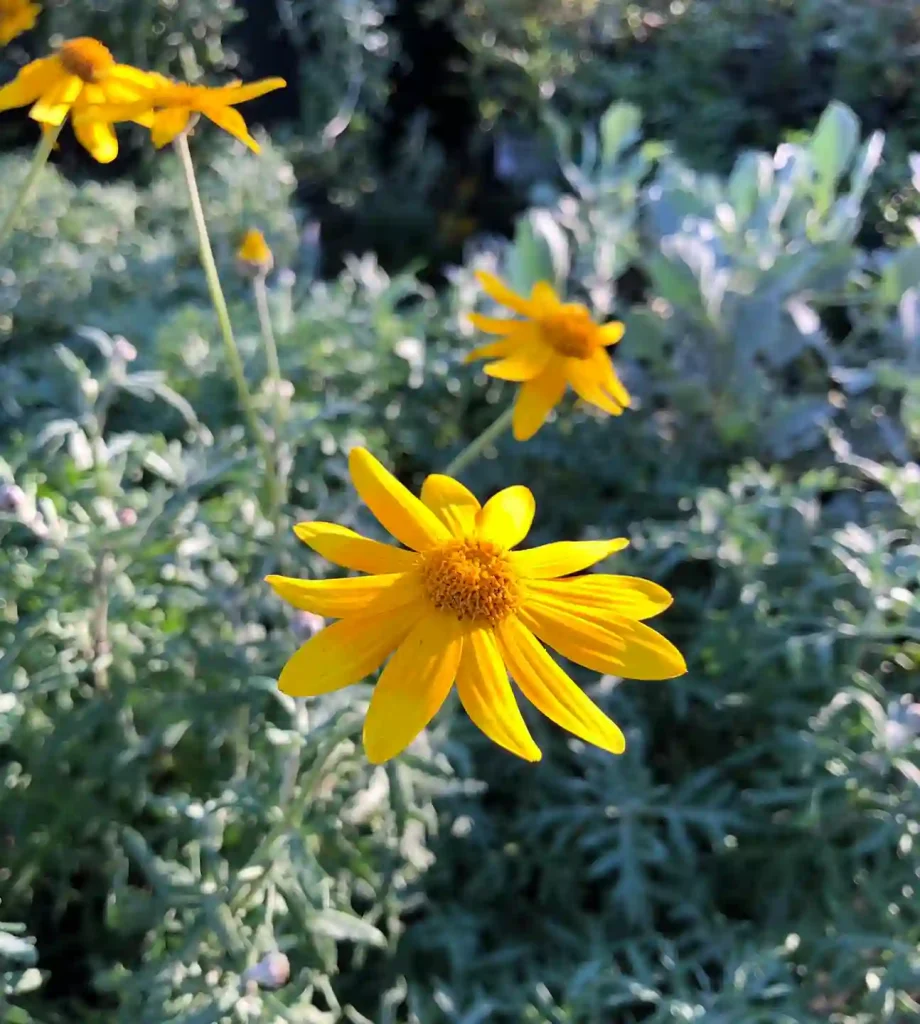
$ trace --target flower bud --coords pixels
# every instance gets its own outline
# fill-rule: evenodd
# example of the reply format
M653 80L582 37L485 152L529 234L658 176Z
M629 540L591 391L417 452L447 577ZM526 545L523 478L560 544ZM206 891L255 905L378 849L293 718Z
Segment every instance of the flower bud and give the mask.
M292 628L297 637L304 641L308 640L314 636L325 627L325 619L321 616L311 612L302 610L299 610L294 613L292 621Z
M124 527L130 527L136 525L138 518L137 513L132 507L124 507L119 510L117 516L119 524Z
M262 232L256 229L249 229L246 234L236 254L240 271L244 276L255 277L264 276L270 272L274 264L274 257Z
M18 485L11 483L5 483L0 486L0 511L9 512L19 512L25 505L27 500L25 492Z
M138 353L136 348L123 337L119 336L114 343L113 353L115 357L126 363L133 362L137 357Z
M243 984L253 983L262 988L275 989L285 985L290 977L290 965L289 958L283 953L276 950L266 955L256 964L245 971L242 976L241 980Z

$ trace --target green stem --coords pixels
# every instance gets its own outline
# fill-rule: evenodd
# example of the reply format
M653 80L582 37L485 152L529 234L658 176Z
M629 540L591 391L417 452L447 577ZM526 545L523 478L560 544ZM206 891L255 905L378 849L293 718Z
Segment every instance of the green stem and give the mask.
M272 443L276 446L280 446L284 420L283 399L281 393L281 371L276 340L273 327L268 295L264 274L258 274L253 281L253 289L262 339L265 346L269 386L271 391L273 421L272 425L273 433ZM282 477L282 472L276 461L272 490L272 517L277 537L279 533L280 522L286 489L286 482Z
M275 459L260 427L252 397L247 383L243 363L235 339L229 314L209 236L187 137L184 132L178 136L174 144L182 165L198 237L200 258L217 318L219 323L232 375L236 385L239 399L254 439L261 449L265 462L270 491L275 493L276 481Z
M507 408L499 417L457 455L443 471L445 475L455 475L468 467L481 455L484 450L506 431L510 427L513 417L513 405Z
M0 246L5 245L14 228L18 216L30 199L39 177L53 150L63 126L63 124L44 130L36 148L29 169L18 193L0 225Z

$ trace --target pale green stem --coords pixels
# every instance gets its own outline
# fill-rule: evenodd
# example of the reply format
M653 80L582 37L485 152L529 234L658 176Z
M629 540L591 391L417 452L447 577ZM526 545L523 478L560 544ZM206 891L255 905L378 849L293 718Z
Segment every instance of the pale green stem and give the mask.
M266 354L268 384L271 391L272 411L273 445L280 445L284 419L283 398L281 392L281 369L273 326L267 288L264 274L258 274L252 281L260 328ZM280 520L286 492L286 482L282 477L281 469L276 460L275 467L275 478L272 490L272 518L276 534L276 539L280 538Z
M0 246L4 246L12 233L18 216L30 199L39 177L53 150L62 128L63 124L44 130L36 148L29 169L17 195L8 209L0 227Z
M484 450L502 435L510 427L513 417L513 405L507 408L500 416L455 457L443 471L445 475L454 476L472 464L482 454Z
M273 453L260 427L252 397L245 376L244 366L235 339L229 314L209 236L187 137L185 133L178 136L174 144L182 165L199 243L200 258L217 318L219 323L232 375L236 384L239 400L256 443L260 446L264 458L270 493L274 496L277 492L277 477Z

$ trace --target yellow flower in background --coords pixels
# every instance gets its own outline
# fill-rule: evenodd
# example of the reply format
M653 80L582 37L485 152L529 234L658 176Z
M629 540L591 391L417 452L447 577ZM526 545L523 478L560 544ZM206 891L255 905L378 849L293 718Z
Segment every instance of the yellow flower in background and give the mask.
M483 506L464 485L445 475L428 476L418 500L365 449L352 450L348 463L355 489L378 520L405 548L374 541L333 523L303 523L294 528L299 538L332 562L370 575L315 581L269 575L267 582L293 607L340 620L310 639L289 659L279 679L280 690L295 697L317 696L354 684L371 674L391 655L375 686L363 730L368 759L378 764L401 752L434 717L456 681L459 697L471 719L492 741L532 762L542 756L525 724L509 682L508 672L526 698L552 721L586 741L616 754L625 750L625 737L549 655L545 643L567 658L597 672L638 679L670 679L687 671L682 654L667 640L642 622L670 606L671 594L654 583L634 577L595 574L572 576L628 545L625 539L554 543L525 550L515 550L529 532L536 506L528 488L514 485L498 493Z
M41 6L28 0L0 0L0 45L6 45L19 35L33 28L41 11Z
M131 120L144 115L148 109L153 111L152 117L143 121L151 130L151 138L157 149L167 145L190 128L199 115L204 116L246 145L254 152L260 152L259 145L249 132L243 117L234 109L235 105L251 100L287 85L283 78L270 78L249 84L233 83L218 87L178 83L158 74L152 74L151 85L137 105L125 107L112 106L100 113L112 121Z
M259 274L266 274L271 270L274 262L273 254L262 232L257 229L251 228L246 233L236 255L238 260L245 269L253 271Z
M118 64L108 49L95 39L84 37L66 41L55 54L34 61L22 68L13 81L0 88L0 112L31 104L30 117L44 125L58 127L72 113L74 132L83 146L101 163L111 162L117 155L118 143L111 124L97 114L101 104L135 102L149 83L147 74L131 66Z
M595 324L588 309L580 303L562 303L548 282L538 282L533 288L529 299L517 294L491 273L478 272L477 277L486 293L498 303L520 315L523 319L499 318L470 313L469 321L481 331L501 336L500 340L478 348L468 355L467 362L485 357L498 360L485 366L485 373L496 378L523 383L514 406L513 433L518 441L528 440L538 431L551 411L561 401L568 383L581 399L612 415L619 415L631 402L630 396L618 377L605 348L619 342L624 332L624 324L614 321L601 325Z

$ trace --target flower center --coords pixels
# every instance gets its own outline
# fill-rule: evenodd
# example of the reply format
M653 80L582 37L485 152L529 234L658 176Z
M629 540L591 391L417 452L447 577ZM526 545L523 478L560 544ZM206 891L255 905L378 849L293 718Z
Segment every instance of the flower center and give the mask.
M496 625L517 608L519 597L517 578L503 552L492 543L476 541L455 541L421 555L421 576L426 595L436 609L455 615L461 621L482 624Z
M570 304L540 320L540 325L548 342L560 355L581 359L588 359L597 348L596 335L597 329L586 307L576 304Z
M88 83L96 82L102 74L116 64L112 53L101 43L89 37L81 37L66 41L61 47L57 55L64 70Z

